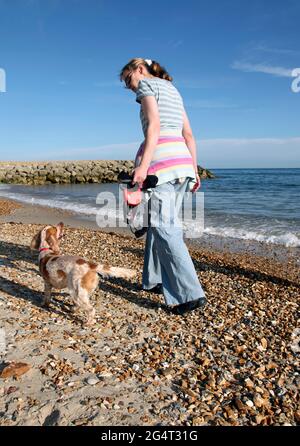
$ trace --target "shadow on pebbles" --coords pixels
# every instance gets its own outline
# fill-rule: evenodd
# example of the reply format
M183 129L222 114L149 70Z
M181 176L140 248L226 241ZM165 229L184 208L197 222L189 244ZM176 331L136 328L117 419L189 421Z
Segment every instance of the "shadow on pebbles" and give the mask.
M163 296L140 291L144 241L111 233L67 227L61 252L80 255L88 259L136 269L138 274L131 281L115 279L108 280L100 279L99 288L92 298L96 311L96 325L86 328L80 313L72 313L72 304L65 290L54 292L50 310L40 307L43 288L43 281L38 272L37 253L29 251L30 240L41 225L6 223L0 227L0 425L173 425L177 426L216 425L295 425L300 423L299 398L300 373L299 368L299 278L296 266L291 263L284 267L274 260L247 255L212 252L203 248L190 250L199 278L207 297L208 305L183 317L168 314L163 308Z

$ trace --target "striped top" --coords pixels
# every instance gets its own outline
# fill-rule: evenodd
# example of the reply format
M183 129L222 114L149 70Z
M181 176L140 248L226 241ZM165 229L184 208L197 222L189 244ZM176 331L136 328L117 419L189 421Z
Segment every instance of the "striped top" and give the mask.
M170 128L183 129L183 101L181 95L171 82L160 78L156 77L154 78L147 78L140 81L136 93L136 102L141 103L142 98L146 96L154 96L157 101L160 118L160 128ZM142 107L141 106L140 115L144 135L146 135L148 124L147 119L144 115Z
M136 100L139 104L144 96L154 96L158 104L160 119L160 135L153 153L153 156L147 173L158 176L158 185L177 179L189 177L191 180L188 186L190 191L196 182L194 168L191 154L182 135L183 125L183 112L184 108L182 98L180 94L170 81L155 77L156 78L147 78L140 81L136 93ZM148 123L141 106L140 115L144 136L146 137ZM135 163L135 167L140 164L146 142L143 142L140 147L136 156Z
M190 152L181 133L181 130L175 129L161 129L159 138L149 167L147 173L149 175L156 175L158 178L157 186L175 179L190 177L191 179L189 185L190 191L196 182L196 180L192 157ZM135 167L140 164L146 142L143 142L138 150L135 161Z

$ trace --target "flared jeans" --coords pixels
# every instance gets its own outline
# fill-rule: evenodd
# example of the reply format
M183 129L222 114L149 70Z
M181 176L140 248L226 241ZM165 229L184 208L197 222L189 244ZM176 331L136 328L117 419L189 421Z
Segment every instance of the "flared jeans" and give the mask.
M153 189L153 192L149 201L149 217L144 256L144 260L142 280L142 288L148 290L161 283L166 304L170 306L177 305L198 299L206 296L200 283L192 260L183 238L183 232L182 223L178 215L181 209L184 196L188 189L190 178L185 178L181 180L173 180L160 185Z

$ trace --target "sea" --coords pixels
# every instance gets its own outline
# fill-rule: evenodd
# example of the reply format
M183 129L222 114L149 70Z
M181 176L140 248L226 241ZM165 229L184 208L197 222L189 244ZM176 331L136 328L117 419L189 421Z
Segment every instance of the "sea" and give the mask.
M202 179L200 189L186 202L193 210L189 218L184 220L184 231L200 241L206 238L215 238L219 240L236 241L255 241L270 245L280 245L285 247L300 248L300 168L286 168L248 169L210 169L217 178L211 179ZM0 197L9 198L20 202L71 211L84 220L96 220L96 216L108 216L108 221L120 221L123 212L119 199L120 189L117 183L105 183L103 184L78 184L33 186L29 185L0 184ZM107 200L106 205L103 201L106 195L115 197L117 200ZM199 205L203 207L203 213L196 212L194 207Z

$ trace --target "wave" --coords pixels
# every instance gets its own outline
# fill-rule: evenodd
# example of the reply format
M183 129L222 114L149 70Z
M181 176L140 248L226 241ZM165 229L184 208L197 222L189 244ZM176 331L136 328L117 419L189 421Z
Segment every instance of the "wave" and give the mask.
M223 227L207 227L203 230L205 234L221 236L222 237L228 237L246 240L253 240L267 243L283 245L287 247L300 247L300 239L297 235L290 232L279 234L273 235L269 233L264 233L255 231L251 231L246 229L241 228Z
M211 225L202 227L196 220L188 220L183 222L183 228L185 235L191 238L199 238L204 234L227 238L232 238L246 240L253 240L266 243L282 245L286 247L300 247L300 237L294 233L289 231L282 227L281 232L276 228L276 234L271 233L272 229L268 224L260 230L251 230L241 227ZM123 209L113 209L106 206L98 207L71 201L67 202L59 199L55 199L51 200L42 198L33 197L29 195L18 193L8 192L9 186L5 186L1 185L0 190L0 195L17 201L34 205L39 205L73 212L81 215L82 217L93 218L98 217L105 221L113 223L118 221L123 221ZM70 197L64 197L70 199Z
M204 235L211 235L226 238L232 238L236 239L262 242L272 244L284 245L286 247L300 247L300 238L295 234L291 232L283 232L280 234L270 234L270 231L268 232L248 230L244 228L211 226L209 226L202 228L195 221L185 221L183 224L183 228L186 236L190 238L198 238Z
M112 209L105 207L102 208L90 206L85 204L70 202L69 203L65 201L56 199L52 200L46 199L41 198L31 197L27 195L19 193L17 194L13 193L9 193L2 194L0 189L0 195L17 201L34 205L38 205L53 208L70 211L76 213L82 214L88 216L102 215L106 215L110 218L114 219L117 217L119 217L122 210L118 210L118 212Z

